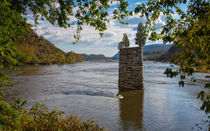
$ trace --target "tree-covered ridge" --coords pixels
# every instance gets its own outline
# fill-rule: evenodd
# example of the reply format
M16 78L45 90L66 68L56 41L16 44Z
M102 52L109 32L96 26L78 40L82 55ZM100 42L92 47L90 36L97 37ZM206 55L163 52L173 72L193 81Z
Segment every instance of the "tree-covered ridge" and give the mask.
M80 54L83 58L85 61L94 61L107 60L108 58L101 54L95 55L97 54L89 54L91 55L84 54Z
M143 58L144 60L155 61L160 61L162 60L157 60L159 57L167 52L167 50L154 50L150 51L144 51L143 54Z
M167 50L168 51L158 57L156 60L159 61L164 61L171 62L169 61L173 58L171 57L175 57L175 55L181 51L181 48L178 48L174 45L173 45Z
M28 35L25 39L25 40L20 43L15 45L15 47L19 50L19 54L17 57L18 61L24 64L60 64L69 63L67 64L79 62L83 61L83 57L78 54L71 52L66 53L56 47L50 42L42 37L43 36L39 36L31 29L28 30Z

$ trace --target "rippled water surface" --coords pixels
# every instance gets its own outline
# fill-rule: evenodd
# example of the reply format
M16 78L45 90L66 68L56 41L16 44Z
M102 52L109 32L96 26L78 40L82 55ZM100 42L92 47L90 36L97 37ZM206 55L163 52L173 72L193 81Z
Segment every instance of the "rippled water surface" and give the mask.
M119 92L118 89L118 62L83 62L78 64L66 65L29 66L22 67L19 72L14 73L10 73L10 76L15 83L15 86L7 91L7 101L12 101L16 97L21 97L28 100L30 106L36 103L46 103L50 109L60 109L66 113L71 113L78 115L84 119L88 119L91 118L97 120L99 125L115 131L120 130L143 130L141 129L160 131L168 130L181 131L191 130L194 124L200 123L202 119L208 119L204 112L199 110L201 104L199 100L196 99L197 93L203 88L201 88L208 79L203 77L207 74L197 74L196 76L199 78L197 83L187 82L184 88L178 86L178 79L173 79L167 78L163 73L166 68L170 64L155 62L144 62L144 74L145 86L144 90L123 92L120 93L124 98L120 99L116 96ZM206 125L200 125L205 129Z

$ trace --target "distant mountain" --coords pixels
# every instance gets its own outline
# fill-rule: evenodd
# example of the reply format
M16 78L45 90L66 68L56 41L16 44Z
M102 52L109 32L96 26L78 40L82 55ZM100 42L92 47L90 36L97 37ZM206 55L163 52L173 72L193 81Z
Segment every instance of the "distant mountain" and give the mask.
M162 44L154 44L150 45L145 45L143 48L144 55L156 55L156 56L166 52L171 46L173 44L166 44L168 45ZM119 53L115 54L112 58L114 60L119 60Z
M119 53L115 54L112 58L112 60L119 60Z
M146 45L143 47L143 51L148 51L161 50L167 50L173 45L171 44L153 44L151 45Z
M85 61L94 61L103 60L107 60L108 58L101 54L96 55L94 54L86 55L88 54L80 54L80 56L82 56Z
M28 35L25 40L18 44L16 44L16 48L19 50L18 60L24 64L56 64L73 63L83 61L83 59L80 55L73 52L70 52L66 53L56 47L50 42L42 37L43 36L39 36L31 29L28 30Z
M176 53L181 51L182 49L183 48L178 48L174 45L172 45L168 50L167 52L159 56L156 60L159 61L170 61L171 59Z

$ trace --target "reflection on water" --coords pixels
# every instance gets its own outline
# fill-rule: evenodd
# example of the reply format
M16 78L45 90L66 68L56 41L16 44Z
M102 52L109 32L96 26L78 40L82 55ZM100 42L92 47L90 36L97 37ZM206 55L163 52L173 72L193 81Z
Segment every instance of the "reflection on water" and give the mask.
M122 127L122 129L127 131L128 130L135 131L133 130L138 130L143 128L143 123L142 125L143 119L143 113L144 95L144 90L139 90L141 91L131 91L121 92L120 95L121 95L125 98L119 100L120 112L120 117L121 121L120 123Z
M165 69L170 65L166 63L152 62L144 62L144 90L140 91L135 91L119 92L124 98L117 97L118 91L118 62L84 62L70 65L64 65L26 66L21 68L19 72L9 74L10 78L15 82L15 87L6 90L7 95L6 100L11 101L16 97L21 97L29 101L28 108L35 103L46 103L50 109L59 109L63 111L67 114L72 113L86 119L91 118L97 120L99 125L106 127L115 131L130 130L143 130L141 129L160 131L168 130L179 131L185 131L190 130L195 123L201 122L202 119L207 119L207 117L203 111L200 111L201 102L195 98L202 88L205 82L209 81L209 78L205 78L205 74L197 74L198 78L198 83L195 84L189 81L186 84L184 88L179 87L177 83L178 79L173 79L167 78L163 73ZM204 130L208 127L204 126Z

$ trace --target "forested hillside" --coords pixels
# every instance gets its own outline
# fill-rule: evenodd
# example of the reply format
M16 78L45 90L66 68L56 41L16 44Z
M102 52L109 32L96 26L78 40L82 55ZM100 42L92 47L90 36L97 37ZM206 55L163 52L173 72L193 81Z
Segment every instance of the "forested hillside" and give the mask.
M150 45L146 45L143 47L143 51L148 51L161 50L168 50L171 46L173 44L152 44Z
M86 61L96 61L101 60L105 60L109 59L104 56L105 55L99 54L98 55L92 54L89 55L85 54L80 54L84 59Z
M143 54L143 59L146 60L153 61L157 61L157 57L158 58L167 52L167 50L154 50L152 51L144 51Z
M79 62L83 61L83 59L80 55L73 52L70 52L66 53L56 47L50 42L42 37L43 36L39 36L31 29L29 29L28 32L29 34L24 41L20 43L16 45L16 46L19 51L19 55L18 57L19 61L25 64L60 64L69 63L67 64Z
M155 60L160 61L168 61L169 62L176 53L178 53L183 49L179 48L178 48L174 45L172 45L168 50L168 51L160 56Z

